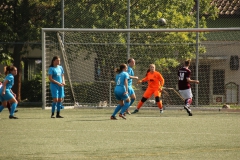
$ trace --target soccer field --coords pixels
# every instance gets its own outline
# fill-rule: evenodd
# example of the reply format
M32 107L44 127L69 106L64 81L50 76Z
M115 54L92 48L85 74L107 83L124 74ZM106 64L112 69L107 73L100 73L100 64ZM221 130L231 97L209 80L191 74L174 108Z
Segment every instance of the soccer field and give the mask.
M61 112L63 119L50 119L50 110L43 110L35 108L18 108L19 112L15 115L20 119L8 119L8 112L6 108L0 115L0 136L0 160L21 159L26 160L33 159L35 160L48 159L128 159L149 160L147 159L175 160L235 160L240 159L240 112L199 111L199 110L193 111L193 116L190 118L184 110L165 110L161 116L158 110L140 110L140 112L134 115L127 115L127 120L120 119L118 120L110 120L110 116L114 109L66 109Z

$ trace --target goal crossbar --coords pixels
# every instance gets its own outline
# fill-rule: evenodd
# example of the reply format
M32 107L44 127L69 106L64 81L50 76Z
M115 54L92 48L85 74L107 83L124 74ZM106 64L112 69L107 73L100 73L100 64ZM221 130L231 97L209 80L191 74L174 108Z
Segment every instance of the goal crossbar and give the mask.
M177 29L179 28L173 29L86 29L68 28L42 28L43 33L44 32L51 31L71 31L69 32L73 31L90 32L209 32L226 31L240 31L240 27L235 27L237 28L185 28Z

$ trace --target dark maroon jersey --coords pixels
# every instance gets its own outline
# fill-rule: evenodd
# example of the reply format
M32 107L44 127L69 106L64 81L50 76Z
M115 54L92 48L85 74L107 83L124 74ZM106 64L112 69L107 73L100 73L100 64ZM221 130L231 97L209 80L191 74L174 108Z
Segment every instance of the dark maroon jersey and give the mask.
M178 85L178 89L181 90L189 89L190 88L190 84L187 80L187 78L190 78L191 71L188 69L184 67L178 70L178 78L179 76Z

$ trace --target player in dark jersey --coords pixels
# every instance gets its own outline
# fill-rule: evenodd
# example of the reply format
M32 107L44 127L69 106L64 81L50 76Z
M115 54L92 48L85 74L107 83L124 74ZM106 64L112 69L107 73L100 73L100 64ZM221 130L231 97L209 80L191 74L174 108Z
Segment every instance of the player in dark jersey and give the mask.
M179 76L178 82L178 86L179 92L184 99L185 100L184 104L185 103L184 109L186 110L190 117L191 115L192 117L192 113L190 107L190 106L192 102L192 97L193 97L191 89L191 87L190 83L194 83L199 84L199 81L197 80L193 80L190 78L191 72L189 69L190 64L190 60L186 60L184 63L184 67L180 68L178 71L178 78Z

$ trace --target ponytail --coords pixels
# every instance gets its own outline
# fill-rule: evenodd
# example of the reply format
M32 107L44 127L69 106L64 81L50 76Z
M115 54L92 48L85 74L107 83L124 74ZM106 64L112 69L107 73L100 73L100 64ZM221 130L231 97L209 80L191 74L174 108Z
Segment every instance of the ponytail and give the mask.
M5 66L4 69L4 74L7 75L10 73L12 72L10 71L12 71L17 68L14 66Z

